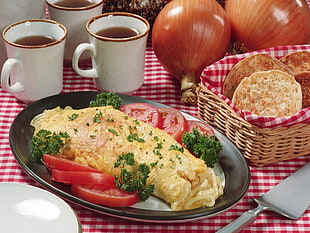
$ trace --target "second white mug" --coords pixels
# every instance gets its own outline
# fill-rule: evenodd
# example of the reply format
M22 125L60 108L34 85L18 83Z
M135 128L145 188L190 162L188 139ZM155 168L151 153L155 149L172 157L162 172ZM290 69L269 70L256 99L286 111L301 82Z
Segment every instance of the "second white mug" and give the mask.
M145 50L150 26L147 20L140 16L134 14L122 12L104 13L89 20L86 25L86 29L89 35L90 42L80 44L75 50L72 61L72 66L79 75L86 77L91 77L95 79L96 87L100 90L129 94L140 88L144 81ZM79 58L86 51L91 52L92 62L92 68L87 70L79 68Z
M64 60L64 64L71 66L73 53L75 49L79 44L84 42L88 42L88 36L85 27L85 25L89 19L102 13L103 4L104 0L78 1L72 1L50 0L46 0L50 17L50 19L54 20L64 25L68 29L68 34L65 46ZM89 62L90 58L88 54L83 54L80 60L81 63L85 63Z

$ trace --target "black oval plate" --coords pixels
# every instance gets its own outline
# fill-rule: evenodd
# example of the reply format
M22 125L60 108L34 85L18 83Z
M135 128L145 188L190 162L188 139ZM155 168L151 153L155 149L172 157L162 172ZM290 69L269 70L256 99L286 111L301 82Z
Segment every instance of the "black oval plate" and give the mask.
M36 163L33 159L30 151L31 139L33 135L34 128L29 125L34 116L41 113L46 109L51 109L59 106L61 107L70 106L77 109L81 108L88 107L90 101L95 99L99 92L91 91L75 92L61 94L45 98L30 105L18 114L11 127L10 132L10 145L13 153L17 161L22 168L30 177L50 191L57 194L67 200L88 209L115 217L146 222L165 223L182 222L186 222L214 216L229 209L241 199L248 189L250 182L250 171L247 163L245 159L238 149L222 134L215 130L216 136L223 146L223 150L220 151L220 166L224 172L225 182L224 194L218 199L213 207L203 207L190 210L178 211L174 211L164 208L163 209L150 207L143 208L137 207L115 208L94 204L78 198L71 193L69 186L52 181L50 173L44 165ZM137 97L125 95L120 95L124 104L141 102L145 103L149 103L157 107L168 107L168 106L145 99ZM199 119L183 112L186 118L198 120Z

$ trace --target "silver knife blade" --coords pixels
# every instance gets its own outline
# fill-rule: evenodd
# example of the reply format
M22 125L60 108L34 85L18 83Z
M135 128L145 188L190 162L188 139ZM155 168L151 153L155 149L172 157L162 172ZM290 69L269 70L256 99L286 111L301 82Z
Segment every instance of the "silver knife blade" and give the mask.
M234 233L239 232L248 225L254 222L257 216L263 211L268 210L273 211L277 213L292 219L297 219L307 210L310 205L310 163L308 163L288 177L259 198L252 198L258 203L258 207L252 210L250 210L244 213L237 219L220 230L219 229L218 233Z
M267 207L271 210L292 219L298 219L306 211L310 204L310 162L303 167L294 173L279 184L263 195L259 198L255 199L263 205Z

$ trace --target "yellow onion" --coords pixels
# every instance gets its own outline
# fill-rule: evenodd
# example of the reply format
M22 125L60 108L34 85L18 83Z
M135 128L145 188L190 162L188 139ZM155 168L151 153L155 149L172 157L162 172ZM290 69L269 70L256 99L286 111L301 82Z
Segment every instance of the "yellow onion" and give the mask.
M196 94L195 90L200 78L201 73L205 67L218 60L224 56L227 50L230 40L230 24L227 18L224 10L216 0L172 0L159 13L154 23L152 33L152 46L157 57L160 62L173 77L177 78L181 82L182 100L183 102L192 104L196 103Z
M241 42L247 51L257 50L282 45L290 45L305 44L310 42L310 13L308 5L305 0L226 0L225 5L225 11L231 23L233 39L239 43Z

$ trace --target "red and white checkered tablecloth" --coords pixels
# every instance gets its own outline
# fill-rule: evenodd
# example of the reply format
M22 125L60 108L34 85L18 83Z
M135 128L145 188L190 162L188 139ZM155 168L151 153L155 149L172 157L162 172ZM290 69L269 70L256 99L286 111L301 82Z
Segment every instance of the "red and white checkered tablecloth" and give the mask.
M259 196L271 188L306 163L310 161L310 156L305 156L293 160L264 167L263 168L251 167L252 179L248 192L239 203L229 210L215 217L190 223L178 224L153 224L136 222L107 216L90 211L70 203L76 212L81 221L84 233L90 232L94 233L105 232L163 232L167 233L180 232L214 232L238 217L245 211L246 211L256 206L250 198ZM196 107L184 105L180 100L179 83L168 74L159 63L151 47L149 45L146 55L145 82L143 86L137 91L133 95L153 100L182 110L193 115L197 114ZM26 183L36 185L20 168L15 159L10 149L9 142L9 132L10 126L15 117L25 106L23 103L17 101L12 95L1 89L0 96L0 182L15 182ZM269 212L262 213L253 224L244 230L244 232L310 232L310 211L308 210L299 220L295 221L287 219L276 214ZM85 91L89 91L96 90L92 79L79 77L71 68L66 67L64 70L64 92Z
M157 232L171 233L178 232L182 233L195 232L214 232L234 220L244 212L257 206L250 197L258 197L308 162L310 162L310 156L303 156L296 159L267 166L261 168L255 167L251 167L251 183L247 193L235 206L225 212L214 217L189 223L169 224L154 224L131 221L99 214L70 203L80 219L84 233L123 232L144 232L142 233ZM180 102L180 87L178 81L172 78L163 68L158 61L149 43L146 55L145 80L144 85L137 91L133 95L145 98L165 104L182 110L193 115L197 115L197 108L192 106L187 106ZM26 106L22 103L17 101L13 96L0 88L0 182L12 182L27 183L33 185L37 185L21 169L15 159L10 149L9 142L9 130L12 123L17 114ZM303 216L297 220L291 220L271 212L265 212L259 215L256 221L245 229L243 232L247 233L284 232L310 232L310 210L307 210ZM86 91L96 90L92 79L79 77L71 68L66 67L64 70L64 85L63 92Z

